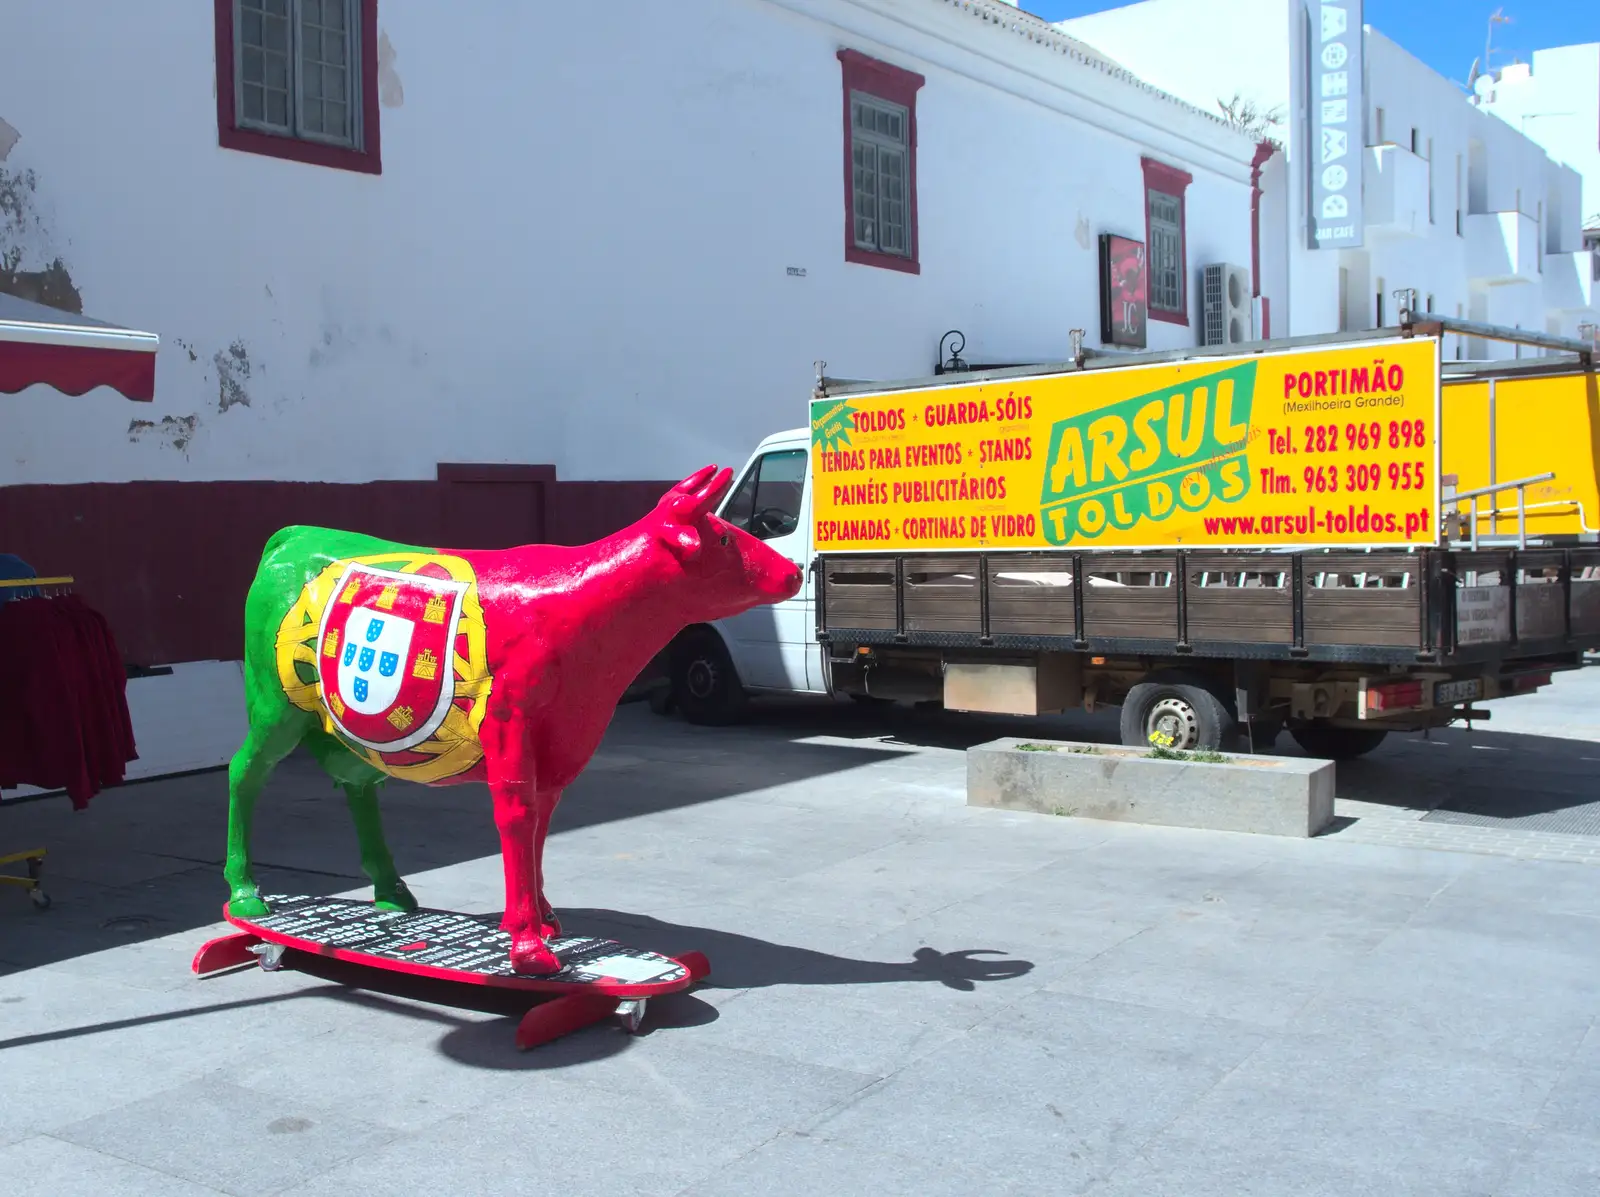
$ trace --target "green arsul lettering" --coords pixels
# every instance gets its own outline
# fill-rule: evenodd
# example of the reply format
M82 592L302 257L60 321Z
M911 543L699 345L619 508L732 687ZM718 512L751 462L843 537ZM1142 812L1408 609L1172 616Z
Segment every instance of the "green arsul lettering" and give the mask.
M1127 425L1120 416L1111 413L1096 420L1088 427L1088 435L1091 447L1090 481L1096 483L1106 482L1108 471L1113 478L1119 481L1127 477L1130 468L1121 460L1121 451L1126 442L1128 433Z
M1057 425L1057 435L1052 437L1048 482L1051 490L1058 493L1066 490L1066 479L1070 475L1073 487L1080 490L1087 486L1086 456L1082 432L1074 425Z
M1206 387L1195 387L1189 418L1185 421L1185 409L1190 402L1181 391L1173 395L1170 401L1167 431L1167 446L1172 455L1181 460L1194 456L1205 436L1206 414L1208 392Z
M1236 458L1222 463L1219 474L1222 481L1221 498L1225 501L1234 501L1244 494L1247 489L1248 484L1244 474L1244 462Z
M1048 541L1056 546L1102 535L1110 526L1126 532L1146 521L1159 523L1181 509L1195 511L1220 502L1233 502L1250 492L1252 476L1246 461L1258 363L1250 360L1080 413L1052 424L1040 498L1041 521Z
M1112 499L1111 521L1120 528L1130 528L1137 522L1138 516L1128 510L1126 502L1127 494L1123 491L1113 492Z
M1215 438L1221 445L1230 445L1244 441L1248 433L1248 423L1237 424L1232 421L1232 411L1234 395L1234 383L1232 379L1224 377L1217 384L1217 396L1213 429Z
M1091 537L1096 536L1104 529L1106 522L1106 514L1104 506L1098 499L1084 500L1077 512L1079 526L1085 535Z
M1157 462L1161 455L1162 449L1160 438L1153 426L1165 411L1165 402L1157 398L1140 408L1133 421L1133 432L1142 447L1129 454L1128 465L1135 472L1143 471Z
M1179 502L1190 510L1199 510L1211 499L1212 489L1209 477L1204 472L1196 471L1185 476L1179 485L1178 494Z

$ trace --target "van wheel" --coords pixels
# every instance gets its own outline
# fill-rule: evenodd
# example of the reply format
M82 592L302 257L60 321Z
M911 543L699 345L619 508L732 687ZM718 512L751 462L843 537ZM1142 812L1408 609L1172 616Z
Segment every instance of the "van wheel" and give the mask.
M1336 727L1318 724L1290 727L1290 734L1308 756L1335 761L1353 760L1374 750L1385 740L1388 732L1382 729Z
M1219 697L1192 675L1177 675L1169 678L1142 682L1132 687L1121 707L1120 738L1124 746L1148 748L1160 743L1173 750L1218 750L1232 743L1237 724L1232 713Z
M738 721L746 711L748 700L725 645L714 632L702 630L685 638L672 652L670 673L672 701L690 723L713 726L726 725Z

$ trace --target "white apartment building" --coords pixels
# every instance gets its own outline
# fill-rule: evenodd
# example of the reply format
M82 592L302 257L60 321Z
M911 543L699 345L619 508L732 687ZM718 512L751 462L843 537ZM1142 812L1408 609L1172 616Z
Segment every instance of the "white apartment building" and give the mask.
M1530 63L1515 63L1476 78L1474 100L1482 110L1496 116L1544 148L1551 158L1575 170L1582 178L1581 212L1586 246L1600 251L1600 42L1536 50ZM1600 256L1591 263L1591 282L1600 282ZM1583 280L1568 280L1560 284L1566 288Z
M1236 95L1280 119L1263 133L1281 144L1260 166L1260 232L1253 282L1259 299L1256 334L1295 335L1375 327L1395 321L1394 291L1414 289L1418 308L1480 321L1571 336L1598 315L1594 255L1584 242L1581 174L1522 130L1474 105L1464 91L1362 21L1361 0L1236 0L1222 17L1214 0L1146 0L1059 24L1117 62L1196 105L1214 110ZM1467 358L1489 355L1486 345L1454 337L1446 350ZM1318 235L1318 219L1341 209L1355 218L1334 221L1341 236ZM1573 94L1570 106L1596 112L1595 87ZM1329 178L1340 179L1344 189L1327 211Z

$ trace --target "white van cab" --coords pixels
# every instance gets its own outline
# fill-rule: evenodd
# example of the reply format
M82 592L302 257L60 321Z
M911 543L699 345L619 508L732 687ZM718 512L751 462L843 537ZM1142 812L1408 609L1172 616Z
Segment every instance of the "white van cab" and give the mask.
M740 716L750 693L826 694L824 653L816 635L811 539L809 464L810 431L803 428L772 435L760 443L716 514L761 539L799 565L805 575L801 590L792 598L726 619L686 629L672 644L668 662L673 704L693 723L725 723Z

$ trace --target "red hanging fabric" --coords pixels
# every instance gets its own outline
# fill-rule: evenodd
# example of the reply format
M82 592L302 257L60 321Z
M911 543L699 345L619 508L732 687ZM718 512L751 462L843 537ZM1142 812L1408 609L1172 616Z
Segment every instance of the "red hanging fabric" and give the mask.
M0 604L0 786L30 785L48 789L65 788L75 808L82 809L100 789L123 781L127 762L137 758L126 700L126 676L110 630L103 618L72 595L62 599L34 598Z

